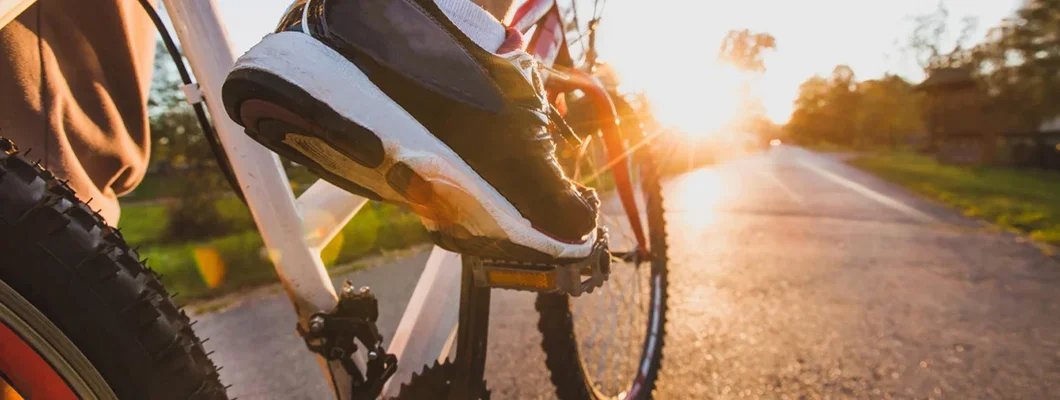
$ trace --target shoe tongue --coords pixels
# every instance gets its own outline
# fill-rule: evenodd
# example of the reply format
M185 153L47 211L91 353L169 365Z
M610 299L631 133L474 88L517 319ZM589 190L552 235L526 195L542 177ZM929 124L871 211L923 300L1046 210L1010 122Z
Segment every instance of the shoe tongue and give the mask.
M517 50L521 50L524 45L523 36L515 27L508 27L506 30L506 37L495 53L498 54L502 54Z

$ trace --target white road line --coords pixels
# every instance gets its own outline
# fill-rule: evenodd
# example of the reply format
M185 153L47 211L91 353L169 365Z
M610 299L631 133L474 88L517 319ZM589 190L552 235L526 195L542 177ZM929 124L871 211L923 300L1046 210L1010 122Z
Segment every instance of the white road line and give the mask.
M916 209L867 187L840 176L803 160L797 162L804 167L826 178L858 193L876 202L905 214L926 223L934 223L939 221L937 219Z
M789 196L792 200L799 204L799 206L805 208L806 205L801 196L792 189L777 177L775 171L770 167L766 174L770 177L772 181L784 190Z
M806 205L801 196L784 183L776 176L775 172L771 166L766 165L759 168L755 168L751 170L755 173L754 174L779 186L788 196L793 201L805 209Z

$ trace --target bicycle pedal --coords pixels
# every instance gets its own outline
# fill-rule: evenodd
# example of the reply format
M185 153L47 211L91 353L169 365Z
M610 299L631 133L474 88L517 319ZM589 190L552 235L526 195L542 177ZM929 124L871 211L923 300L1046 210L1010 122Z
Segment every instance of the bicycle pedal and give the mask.
M608 237L606 228L599 228L597 239L589 256L583 259L565 263L547 264L505 260L479 258L473 261L472 270L476 286L548 293L562 293L574 296L592 292L606 282L610 274L611 255L608 249Z

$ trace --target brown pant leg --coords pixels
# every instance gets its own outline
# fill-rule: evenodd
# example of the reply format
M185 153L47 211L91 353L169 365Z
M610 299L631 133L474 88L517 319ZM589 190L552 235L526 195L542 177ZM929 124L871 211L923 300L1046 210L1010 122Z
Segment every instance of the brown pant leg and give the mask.
M117 196L131 190L142 179L147 167L149 144L146 104L152 73L155 38L153 25L136 0L41 0L0 31L0 135L10 138L24 151L32 149L29 159L38 159L61 179L66 179L82 200L92 199L91 207L100 210L109 223L116 224L119 216Z

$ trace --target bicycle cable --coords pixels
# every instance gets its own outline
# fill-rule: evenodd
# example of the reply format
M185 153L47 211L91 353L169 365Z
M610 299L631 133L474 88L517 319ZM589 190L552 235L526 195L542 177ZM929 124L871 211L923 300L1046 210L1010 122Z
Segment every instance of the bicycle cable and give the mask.
M577 42L581 42L585 49L584 61L590 70L595 66L597 58L595 40L596 32L601 18L606 7L607 0L593 0L593 7L592 18L588 20L585 31L581 32L573 41ZM578 1L572 0L572 5L571 9L572 19L575 27L580 27L580 22L578 16ZM582 42L587 39L588 43Z
M194 110L199 124L222 173L235 194L245 206L247 202L244 194L235 177L230 160L220 142L216 132L213 128L202 105L205 98L193 103L188 99ZM197 84L193 83L190 75L184 63L180 52L156 10L147 0L138 0L156 27L167 50L173 60L179 75L186 88L191 87L197 89Z
M600 19L606 6L607 0L594 0L594 8L593 19L598 20Z

